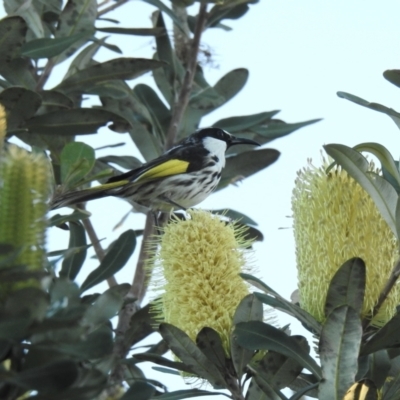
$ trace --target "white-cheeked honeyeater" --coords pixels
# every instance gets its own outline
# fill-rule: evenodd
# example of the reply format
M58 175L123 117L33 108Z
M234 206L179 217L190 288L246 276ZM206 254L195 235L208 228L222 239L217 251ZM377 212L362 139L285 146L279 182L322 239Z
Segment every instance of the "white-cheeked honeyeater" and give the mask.
M222 171L225 165L225 151L233 145L244 144L259 146L257 142L250 139L238 138L219 128L205 128L197 131L183 140L159 157L145 164L138 168L110 178L106 183L92 188L69 192L56 196L52 201L51 205L52 209L76 204L108 196L114 196L128 199L132 202L145 207L154 211L171 211L175 209L185 209L195 206L207 198L216 188L220 180Z

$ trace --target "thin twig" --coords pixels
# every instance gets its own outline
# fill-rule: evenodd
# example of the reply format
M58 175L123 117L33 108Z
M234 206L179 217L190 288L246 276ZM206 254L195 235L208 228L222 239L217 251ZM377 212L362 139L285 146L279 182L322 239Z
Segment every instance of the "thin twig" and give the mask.
M49 59L42 73L39 78L36 86L36 90L39 91L43 90L44 86L46 83L53 69L55 64L53 59Z
M119 0L114 4L100 11L99 10L97 15L98 17L107 13L111 11L128 2L130 0Z
M173 146L176 140L180 124L182 120L185 111L189 102L189 99L192 88L197 65L197 59L201 36L205 24L207 13L207 4L202 2L200 5L199 13L197 17L197 22L190 50L187 68L180 92L177 100L173 108L172 115L168 131L166 137L165 149L167 150Z
M387 298L390 292L396 283L400 275L400 258L396 264L392 271L390 276L387 281L379 296L378 300L370 316L368 316L368 320L364 320L363 326L364 330L369 326L373 319L378 313L381 307Z
M101 245L90 219L88 218L82 220L82 222L92 244L98 259L101 263L105 256L105 252ZM114 276L112 276L106 280L109 286L110 287L114 286L118 284ZM79 207L82 208L82 206Z

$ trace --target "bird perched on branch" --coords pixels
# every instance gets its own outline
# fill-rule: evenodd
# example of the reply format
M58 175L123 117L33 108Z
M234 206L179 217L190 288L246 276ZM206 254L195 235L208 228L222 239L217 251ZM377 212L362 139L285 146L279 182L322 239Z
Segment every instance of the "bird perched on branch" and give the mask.
M109 196L125 198L131 201L154 211L164 211L168 212L175 209L187 209L200 203L216 188L220 180L222 170L225 165L225 151L233 145L244 144L259 146L257 142L249 139L237 138L220 128L206 128L197 131L181 141L175 146L159 157L145 164L138 168L110 178L106 183L92 188L62 194L54 198L51 205L53 209L58 208Z

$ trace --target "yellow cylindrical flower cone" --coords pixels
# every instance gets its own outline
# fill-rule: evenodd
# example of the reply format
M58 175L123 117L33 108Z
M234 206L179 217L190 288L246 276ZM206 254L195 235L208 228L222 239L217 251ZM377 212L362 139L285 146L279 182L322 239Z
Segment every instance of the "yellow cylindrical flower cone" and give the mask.
M228 354L229 338L231 332L233 315L239 303L249 292L247 285L240 277L238 273L243 272L246 262L244 247L248 247L249 243L244 237L244 230L233 224L229 224L208 212L197 210L191 210L189 220L174 220L165 227L161 240L159 251L156 255L156 262L160 264L163 283L161 290L163 291L162 298L156 306L156 310L160 320L173 324L185 332L194 340L199 332L204 327L210 327L217 331L221 337L225 349Z
M325 321L324 308L326 296L331 279L341 265L350 258L361 257L366 264L367 273L366 280L366 289L363 310L363 317L370 314L399 256L399 244L391 230L380 214L374 202L366 191L340 167L335 167L328 173L324 172L329 163L325 163L325 167L317 168L310 164L298 173L292 199L292 204L298 273L298 281L301 307L310 313L321 322ZM381 326L393 316L400 301L400 285L395 285L379 312L372 321L374 325Z
M44 155L30 153L14 145L10 145L1 153L0 168L0 243L13 246L20 254L2 267L25 266L30 271L42 270L45 262L45 251L44 247L45 239L47 203L50 193L51 174L48 161ZM22 286L15 284L14 288Z

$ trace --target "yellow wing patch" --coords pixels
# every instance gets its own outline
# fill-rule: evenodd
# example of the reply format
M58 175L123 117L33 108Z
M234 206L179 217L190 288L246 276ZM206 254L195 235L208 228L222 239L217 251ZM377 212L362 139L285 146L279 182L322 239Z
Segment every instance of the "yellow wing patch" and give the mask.
M123 186L129 183L129 180L120 180L122 181L110 182L112 183L107 183L88 189L89 190L104 190L116 188Z
M133 182L139 182L146 179L154 179L159 178L181 174L186 172L189 166L189 162L176 159L172 159L155 166L142 174Z

